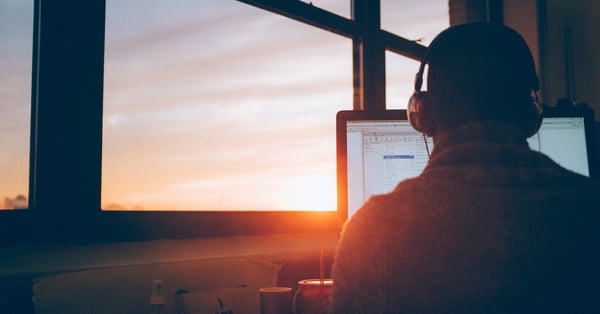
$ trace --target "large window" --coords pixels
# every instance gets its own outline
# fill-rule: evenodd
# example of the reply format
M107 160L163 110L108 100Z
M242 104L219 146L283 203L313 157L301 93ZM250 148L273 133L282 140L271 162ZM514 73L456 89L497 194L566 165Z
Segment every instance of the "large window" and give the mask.
M102 187L102 208L109 210L336 210L335 146L335 115L338 110L352 108L352 42L347 38L235 1L178 1L175 6L171 1L145 1L143 8L130 1L107 1L104 96Z
M403 108L412 90L414 73L430 39L447 25L448 4L439 0L416 1L409 7L390 0L330 0L316 1L222 0L140 1L96 0L74 2L40 1L0 1L0 110L0 174L0 208L29 208L21 211L0 210L0 239L9 239L125 240L164 237L190 237L329 230L339 227L336 206L335 113L342 109Z
M33 32L33 1L0 1L0 56L0 197L0 209L19 209L28 207L29 157L31 101L31 75Z

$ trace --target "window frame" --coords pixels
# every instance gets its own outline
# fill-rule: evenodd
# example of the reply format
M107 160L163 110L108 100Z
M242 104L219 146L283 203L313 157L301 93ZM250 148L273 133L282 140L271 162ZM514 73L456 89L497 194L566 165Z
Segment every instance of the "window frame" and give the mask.
M0 236L3 242L60 242L77 243L146 240L161 238L179 238L309 232L326 232L339 231L342 223L335 212L272 211L266 212L208 211L175 212L163 211L102 211L100 204L102 151L102 121L105 13L105 0L78 1L74 0L52 1L36 0L34 7L34 35L32 67L32 98L29 209L14 211L0 211ZM385 109L385 50L391 51L419 61L427 47L382 30L380 26L380 0L350 0L352 18L345 18L301 1L255 0L236 0L346 37L353 41L353 108L358 110Z

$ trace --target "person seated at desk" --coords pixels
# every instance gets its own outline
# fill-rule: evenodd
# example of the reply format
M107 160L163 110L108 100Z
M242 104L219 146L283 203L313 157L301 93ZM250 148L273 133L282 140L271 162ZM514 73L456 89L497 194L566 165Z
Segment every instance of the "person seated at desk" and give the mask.
M391 193L371 197L345 226L334 262L331 313L497 313L600 312L599 285L600 185L594 180L565 169L544 155L530 149L526 140L539 129L541 117L537 95L539 84L532 55L523 38L514 30L498 24L473 23L450 27L435 38L429 47L416 78L415 92L407 108L412 127L433 138L434 145L427 166L420 176L400 182ZM427 91L420 90L426 73Z

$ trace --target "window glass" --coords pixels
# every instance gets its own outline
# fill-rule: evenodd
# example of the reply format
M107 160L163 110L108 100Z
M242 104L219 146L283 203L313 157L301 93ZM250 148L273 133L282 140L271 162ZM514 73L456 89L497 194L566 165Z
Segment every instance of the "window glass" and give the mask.
M414 91L414 82L415 74L418 70L420 63L417 61L400 55L393 52L387 51L386 54L386 108L391 109L406 109L410 97Z
M145 1L142 7L139 2L108 0L107 4L103 128L102 209L107 210L336 210L335 146L335 115L338 110L352 108L352 45L350 40L317 28L235 1Z
M31 101L31 88L33 28L33 1L18 1L0 1L0 55L0 179L0 209L16 209L27 208L28 204L29 156Z
M331 12L346 18L351 18L351 14L350 9L351 9L351 5L349 0L301 0L301 1Z
M410 40L414 40L425 46L429 45L434 37L449 26L449 9L447 0L426 0L413 2L389 0L381 0L381 24L383 29ZM389 51L386 54L386 108L391 109L405 109L414 89L414 77L421 63Z
M440 32L449 26L449 11L448 0L429 0L411 1L381 0L381 28L409 40L417 41L426 46L428 46L432 39Z

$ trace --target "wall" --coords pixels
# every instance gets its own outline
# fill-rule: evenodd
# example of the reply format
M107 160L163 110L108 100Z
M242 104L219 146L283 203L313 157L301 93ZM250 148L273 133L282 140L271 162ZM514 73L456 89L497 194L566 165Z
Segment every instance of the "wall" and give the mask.
M539 71L541 76L543 101L550 105L555 105L558 98L569 98L576 103L585 102L595 110L596 120L600 120L600 90L596 79L600 73L600 42L595 39L595 32L600 25L600 2L596 1L576 0L571 1L551 0L504 0L504 7L505 22L520 31L526 38L535 52L539 62Z
M522 0L518 1L514 0L505 0L503 6L504 23L513 28L521 34L528 44L534 58L539 75L540 73L540 60L539 23L540 19L537 15L538 7L536 0Z
M600 1L575 0L571 1L557 0L502 0L502 21L507 25L517 30L527 41L534 56L542 85L541 96L542 101L551 106L555 105L558 98L568 98L577 103L586 103L594 109L596 116L596 120L600 120L600 89L596 80L600 72L600 42L595 39L595 31L600 25ZM498 9L493 5L499 2L492 0L450 0L451 21L458 23L466 21L481 21L488 20L490 13L485 10Z
M585 102L592 106L596 113L596 120L600 120L600 91L597 80L600 70L600 43L596 39L596 31L600 25L600 2L580 0L570 1L546 0L545 42L544 46L546 67L550 70L545 74L545 83L548 89L548 95L553 98L562 97L568 97L577 102Z

